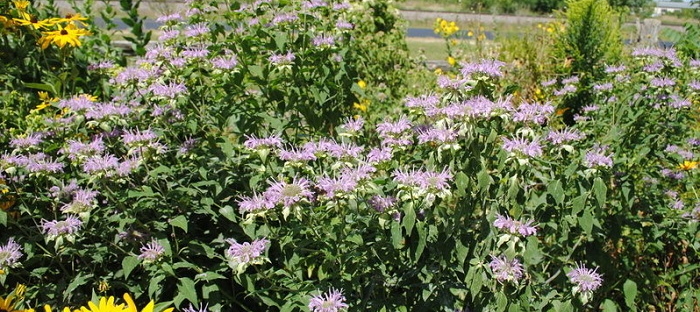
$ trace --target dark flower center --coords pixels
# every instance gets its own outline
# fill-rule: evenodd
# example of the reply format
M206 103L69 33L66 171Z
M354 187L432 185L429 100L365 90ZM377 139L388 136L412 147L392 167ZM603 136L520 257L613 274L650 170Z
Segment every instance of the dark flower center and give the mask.
M68 32L64 29L63 28L60 32L61 35L68 35Z

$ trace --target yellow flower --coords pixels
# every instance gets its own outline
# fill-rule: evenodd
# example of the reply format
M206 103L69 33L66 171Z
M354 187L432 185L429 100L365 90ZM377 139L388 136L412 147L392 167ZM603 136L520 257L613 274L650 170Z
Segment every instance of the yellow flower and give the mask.
M139 312L133 300L129 294L125 293L123 297L123 298L127 303L127 309L123 311L132 312ZM154 312L155 303L152 299L141 311L142 312ZM160 312L171 312L175 309L173 308L169 308L162 311Z
M365 81L361 80L360 79L357 83L358 85L361 89L365 89L367 85Z
M49 44L52 43L56 44L59 48L63 48L67 45L74 47L82 45L78 37L87 35L91 34L87 30L83 29L79 29L75 24L69 24L64 28L58 24L58 30L52 31L42 32L43 36L39 39L39 43L43 49L48 48Z
M353 103L353 107L363 112L366 112L370 103L371 102L367 99L364 99L359 102L361 103Z
M78 310L74 310L77 312L129 312L124 304L115 305L115 298L111 296L109 298L101 297L97 305L92 302L88 302L88 307L83 306Z
M472 31L468 31L467 35L468 37L472 37L474 35Z
M14 296L14 295L10 295L5 298L0 297L0 311L9 312L34 312L34 310L33 309L29 309L25 310L16 309L16 302L14 302L17 297Z
M441 75L443 73L442 69L438 67L438 69L437 67L434 71L434 73L437 75Z
M51 306L49 305L45 305L44 308L44 312L51 312L53 311ZM71 312L71 311L68 307L64 307L63 311L61 312Z
M84 26L86 26L86 24L82 22L88 20L88 18L83 16L79 13L74 13L76 14L67 14L65 18L52 18L51 21L57 24L58 23L72 23L76 22Z
M30 4L31 3L27 0L13 0L13 3L16 9L20 11L25 11Z
M687 161L687 160L680 164L678 169L688 171L697 168L698 164L698 162L696 161Z
M13 18L14 21L19 24L25 26L31 26L37 29L50 27L55 24L48 19L44 20L38 20L38 18L25 12L20 12L21 18Z
M454 57L450 56L448 56L447 61L450 66L454 66L456 63L456 61Z

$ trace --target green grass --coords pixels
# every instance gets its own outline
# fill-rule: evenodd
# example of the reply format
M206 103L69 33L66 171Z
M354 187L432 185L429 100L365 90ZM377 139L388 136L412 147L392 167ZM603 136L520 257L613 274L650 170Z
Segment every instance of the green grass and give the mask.
M439 38L407 38L407 43L411 57L419 57L424 56L428 60L446 60L447 56L447 50L446 45L444 40Z

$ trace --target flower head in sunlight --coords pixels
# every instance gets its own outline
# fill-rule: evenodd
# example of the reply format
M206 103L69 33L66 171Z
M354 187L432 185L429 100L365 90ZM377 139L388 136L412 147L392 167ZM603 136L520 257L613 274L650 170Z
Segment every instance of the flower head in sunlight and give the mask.
M49 19L39 20L37 16L32 15L26 12L20 12L21 18L13 18L14 22L20 25L25 26L31 26L36 29L44 29L52 26L55 24Z
M81 46L81 42L79 37L83 36L90 35L90 32L84 29L79 28L73 24L69 24L65 27L58 25L58 30L54 31L50 31L42 32L43 36L39 40L39 44L41 45L42 49L46 49L52 43L56 45L60 48L64 48L67 44L73 47Z

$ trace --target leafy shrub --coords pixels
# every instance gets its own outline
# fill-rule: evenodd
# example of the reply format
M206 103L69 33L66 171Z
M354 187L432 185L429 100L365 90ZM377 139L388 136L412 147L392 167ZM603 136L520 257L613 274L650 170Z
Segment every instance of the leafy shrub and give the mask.
M336 21L365 12L363 6L314 2L295 4L260 2L228 10L194 1L186 14L163 16L162 43L126 67L105 63L94 64L94 84L105 85L101 99L84 93L50 102L44 110L30 112L24 131L11 134L0 156L0 284L26 284L23 306L75 306L75 302L133 293L139 306L151 300L183 310L254 311L359 310L375 311L540 310L692 309L697 299L698 235L698 134L693 122L700 89L700 63L679 57L673 50L643 49L632 52L631 61L602 68L593 97L572 127L565 127L557 108L583 81L572 75L545 83L542 101L526 101L510 96L507 64L494 60L455 63L454 71L437 77L437 87L403 99L399 112L377 119L337 115L314 126L314 116L327 116L304 105L337 104L351 112L351 102L320 101L322 91L348 100L372 87L353 74L361 71L350 60L351 29L337 26ZM16 307L17 290L0 303ZM345 41L321 41L337 31ZM265 125L272 134L251 132Z
M596 82L603 75L603 67L605 63L613 63L618 60L622 47L622 42L619 27L619 20L613 10L606 1L596 0L573 0L567 2L567 9L565 13L564 30L557 37L554 48L556 56L560 59L567 59L566 66L559 68L564 76L577 75L582 81L580 89L569 97L563 104L563 109L567 109L564 115L568 124L573 123L573 116L580 113L581 108L591 102L593 95L590 86Z

